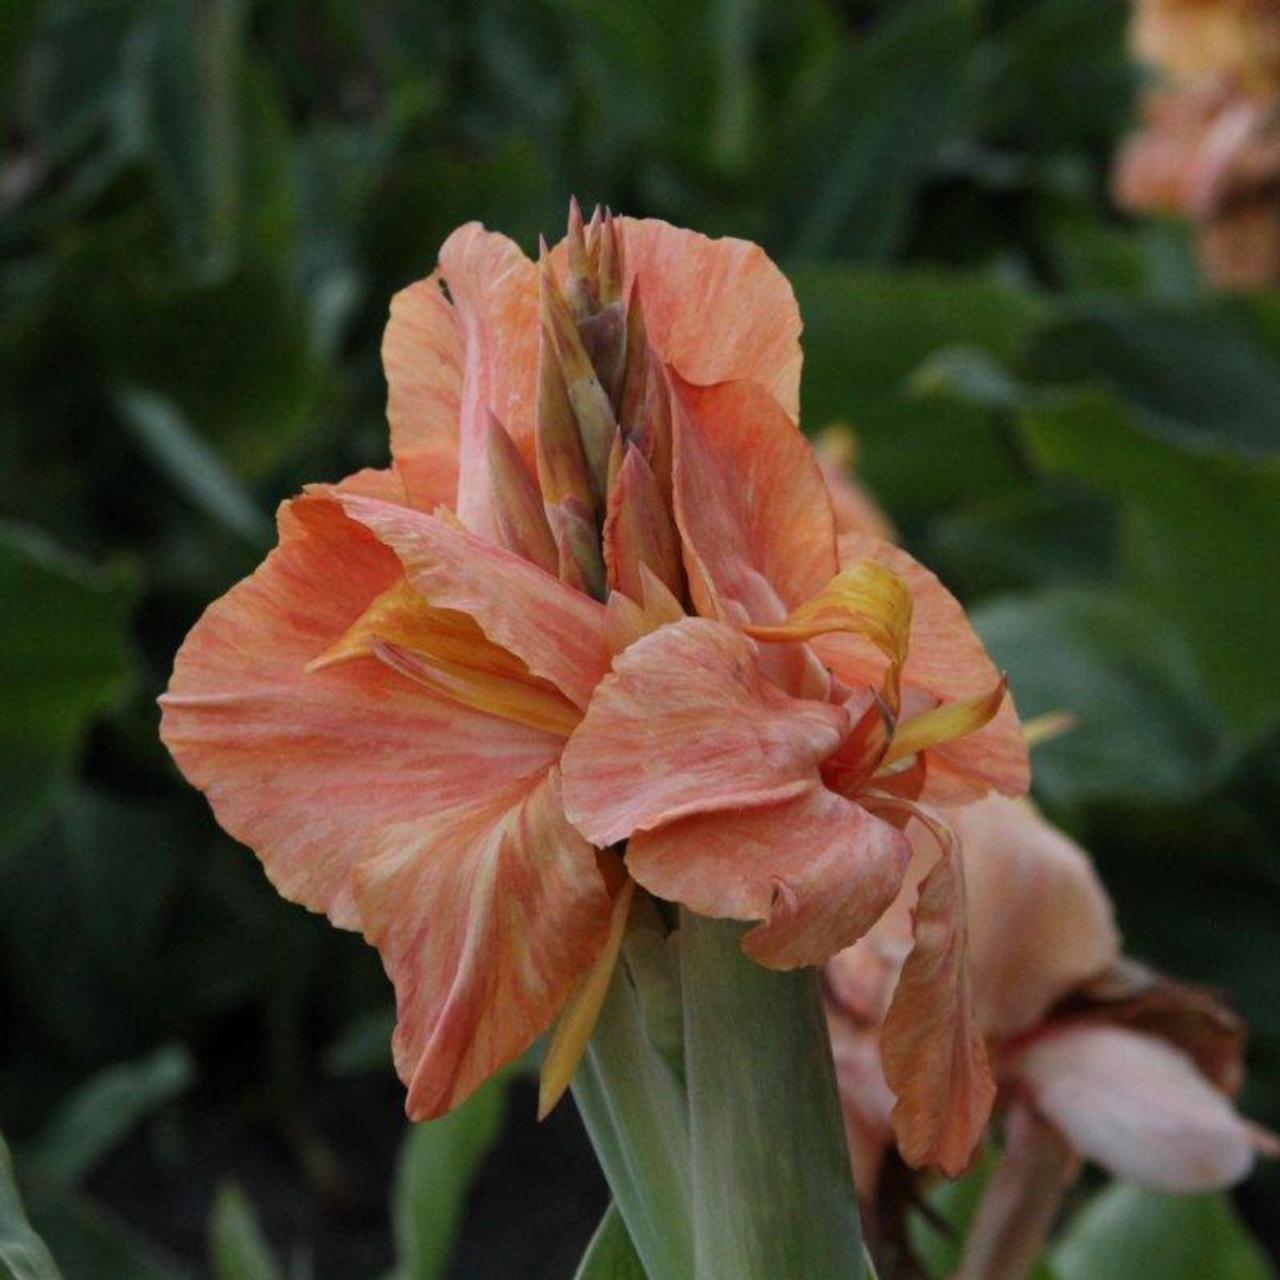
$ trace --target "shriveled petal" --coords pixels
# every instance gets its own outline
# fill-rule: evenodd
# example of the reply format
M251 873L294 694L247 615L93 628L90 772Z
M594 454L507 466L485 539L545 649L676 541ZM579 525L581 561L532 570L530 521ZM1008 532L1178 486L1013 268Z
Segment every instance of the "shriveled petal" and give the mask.
M976 1020L988 1035L999 1040L1014 1036L1036 1025L1051 1006L1082 983L1106 971L1119 957L1120 943L1111 903L1086 854L1060 831L1044 820L1029 802L992 796L947 814L963 850L969 912L969 962Z
M848 566L869 558L887 567L906 583L912 595L913 607L908 656L901 675L904 692L914 691L936 704L984 696L1000 681L1000 675L968 622L961 605L939 580L906 552L867 535L844 535L840 540L841 563ZM927 780L923 800L937 804L962 804L992 789L1011 795L1023 794L1029 783L1028 753L1010 694L990 722L973 734L932 748L927 753ZM812 647L840 680L852 686L874 685L884 662L875 650L857 636L829 635L814 638Z
M608 669L611 657L604 606L521 558L478 537L449 520L362 498L343 498L348 515L371 530L381 542L394 551L415 589L432 606L464 613L472 617L491 641L519 657L533 674L551 682L579 707L585 707L596 684Z
M967 1167L989 1119L995 1092L983 1039L974 1019L968 963L964 871L957 851L941 856L921 884L914 916L914 945L903 967L880 1037L886 1079L898 1098L892 1119L902 1157L913 1166L931 1165L954 1177Z
M537 269L514 242L473 222L456 229L440 250L440 271L447 284L462 334L463 372L459 435L458 515L467 527L492 540L497 538L493 520L495 496L491 491L486 442L488 416L491 411L506 428L532 471L539 338Z
M438 272L398 292L391 301L390 316L383 338L382 357L388 388L387 414L390 426L392 456L414 506L429 512L439 505L455 506L458 483L459 431L463 386L464 346L458 317L441 290Z
M794 421L798 416L801 355L799 338L802 326L798 306L789 282L758 245L734 238L713 239L657 220L620 218L616 220L623 248L625 291L638 281L642 292L649 342L687 381L704 385L746 377L762 385Z
M371 657L308 673L307 665L344 635L369 603L399 580L402 570L394 555L328 497L309 495L280 508L280 544L257 571L208 608L182 645L162 707L161 735L188 781L205 792L223 828L256 850L279 892L352 928L358 923L348 881L351 867L368 855L380 831L481 794L497 781L542 773L559 752L563 739L458 706L408 681Z
M1249 1126L1236 1114L1229 1101L1203 1078L1187 1055L1155 1037L1099 1023L1083 1022L1067 1025L1034 1039L1021 1055L1014 1069L1042 1114L1058 1128L1079 1152L1114 1174L1152 1188L1180 1194L1232 1186L1246 1176L1253 1164L1254 1140Z
M627 865L635 880L651 892L709 917L764 921L744 937L742 949L765 967L783 969L822 963L862 935L897 896L909 854L909 844L899 830L817 783L810 783L802 792L780 802L743 809L701 813L635 835L628 846Z
M397 1025L392 1047L397 1069L409 1088L406 1110L413 1119L433 1118L461 1102L491 1073L520 1054L552 1022L581 975L595 962L606 941L611 903L592 848L565 822L554 768L543 776L488 790L483 799L400 826L379 838L376 855L359 866L353 878L363 932L378 949L396 988Z
M674 424L674 490L676 519L683 538L692 599L702 615L765 624L780 622L790 610L819 595L837 571L835 527L827 490L811 447L778 403L756 382L735 382L697 388L675 378L677 403Z
M642 637L614 661L614 672L598 686L584 719L566 747L564 765L566 807L572 821L595 845L603 846L689 814L763 805L805 792L818 782L817 764L832 753L849 726L846 712L833 704L792 698L763 678L752 642L732 627L702 619L686 619ZM758 918L767 912L747 910L737 918Z

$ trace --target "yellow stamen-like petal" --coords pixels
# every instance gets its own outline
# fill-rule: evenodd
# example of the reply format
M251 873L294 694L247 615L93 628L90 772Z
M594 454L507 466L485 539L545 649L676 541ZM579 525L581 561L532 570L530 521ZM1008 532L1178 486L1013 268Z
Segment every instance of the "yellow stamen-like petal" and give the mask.
M923 751L975 732L987 724L998 712L1006 692L1007 680L1003 675L990 692L971 698L949 702L903 721L898 727L881 766L886 768Z
M545 1118L567 1090L592 1034L609 988L620 952L635 886L628 877L614 899L609 932L603 951L593 967L579 980L567 1002L544 1057L540 1076L538 1118Z

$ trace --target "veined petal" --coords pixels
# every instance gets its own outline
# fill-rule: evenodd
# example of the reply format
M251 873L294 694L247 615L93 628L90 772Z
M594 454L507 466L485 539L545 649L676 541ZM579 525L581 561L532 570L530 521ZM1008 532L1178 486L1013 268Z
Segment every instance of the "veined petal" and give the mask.
M704 385L747 377L761 384L794 421L798 416L801 355L799 338L802 327L798 307L788 281L758 245L734 238L714 239L655 220L616 219L623 249L625 297L638 281L643 294L649 342L687 381Z
M846 712L833 704L792 698L763 678L752 642L732 627L702 619L686 619L642 637L614 661L614 672L599 684L582 723L567 745L563 763L566 808L576 827L601 848L633 834L693 813L768 804L806 791L818 781L817 765L834 751L848 727Z
M1227 1187L1243 1179L1252 1167L1255 1143L1250 1127L1236 1113L1228 1100L1205 1080L1185 1053L1154 1037L1126 1029L1083 1021L1065 1025L1032 1040L1012 1068L1033 1097L1037 1109L1066 1136L1077 1150L1115 1175L1157 1189L1183 1194Z
M407 1110L413 1119L431 1119L461 1102L497 1068L519 1055L551 1023L577 982L599 956L609 929L610 900L592 848L565 822L555 770L540 777L489 789L482 799L384 832L375 855L355 871L355 891L363 933L379 950L397 993L397 1026L392 1048L398 1071L409 1087Z
M532 674L551 682L579 707L585 707L596 684L607 671L611 659L604 606L577 591L527 561L480 538L448 520L362 498L344 498L345 509L397 555L412 585L433 607L469 614L492 642L520 658Z
M945 833L939 832L945 851L920 885L914 916L914 945L903 967L881 1033L881 1048L886 1078L898 1099L892 1119L902 1157L912 1166L934 1165L953 1178L967 1167L989 1119L995 1092L983 1039L973 1017L973 1002L967 960L968 948L964 872L960 857Z
M1086 981L1103 973L1120 957L1120 941L1108 896L1085 853L1062 833L1043 819L1029 802L993 796L947 813L963 851L969 919L969 961L976 1019L986 1034L1003 1040L1034 1027L1055 1003Z
M843 535L840 540L841 563L847 566L869 558L887 567L908 585L913 603L908 655L902 671L902 689L943 704L988 694L1001 677L969 623L960 604L932 573L903 551L866 535ZM928 749L925 801L937 804L963 804L993 788L1011 796L1024 793L1030 780L1027 751L1010 694L1006 696L994 718L976 733ZM811 647L841 681L854 687L875 685L884 661L862 637L845 634L816 636Z
M486 456L487 421L490 411L501 421L532 469L539 335L537 269L514 242L473 222L454 231L440 250L440 271L448 287L462 335L463 371L459 435L458 515L469 529L495 541L494 502Z
M818 595L837 572L835 529L828 493L812 449L783 409L755 382L733 382L698 388L673 377L676 396L674 423L674 492L676 520L683 539L691 594L700 614L759 624L778 624L789 611Z
M438 271L394 295L382 345L382 358L388 386L387 414L390 426L392 456L414 506L429 511L439 505L454 506L457 498L460 421L463 383L464 345L458 318L441 290Z
M352 928L358 923L348 884L352 866L368 855L380 831L475 797L499 780L542 774L559 753L563 739L461 707L415 685L377 661L365 657L308 674L307 664L341 638L369 604L401 578L399 562L367 530L344 515L338 500L312 493L280 508L280 544L257 571L208 608L178 653L169 689L162 699L161 735L186 778L206 794L223 828L256 850L279 892Z
M743 939L743 950L769 968L788 969L825 962L864 933L896 897L911 848L900 831L814 781L787 799L754 807L699 813L635 835L628 845L627 866L635 880L656 895L711 917L763 921Z

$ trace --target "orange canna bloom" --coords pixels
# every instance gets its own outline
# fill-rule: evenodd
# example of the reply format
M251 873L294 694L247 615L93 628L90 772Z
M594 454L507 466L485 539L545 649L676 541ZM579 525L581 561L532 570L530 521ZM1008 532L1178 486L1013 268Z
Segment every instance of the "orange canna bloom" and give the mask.
M1274 1140L1238 1116L1229 1100L1240 1084L1243 1027L1209 992L1165 980L1123 959L1109 899L1085 854L1039 815L1030 803L994 796L946 815L960 843L968 898L968 952L974 1019L986 1039L1004 1108L1005 1156L972 1228L961 1275L968 1280L1023 1276L1039 1254L1062 1192L1085 1157L1120 1176L1153 1188L1185 1193L1232 1185L1248 1174L1257 1150L1275 1153ZM826 969L829 1019L857 1184L867 1210L873 1209L897 1126L880 1029L911 940L905 895L857 945L837 957ZM937 858L936 847L915 828L912 880Z
M449 1110L561 1016L544 1107L567 1082L607 987L636 885L709 915L761 920L747 947L762 962L784 967L823 961L864 932L897 894L910 849L901 829L917 802L1026 788L1026 748L1004 685L946 589L902 552L861 534L839 539L822 474L797 426L800 320L788 283L755 245L599 214L585 228L574 205L567 239L535 264L508 240L471 223L445 242L436 273L395 296L384 342L393 467L310 489L279 511L280 543L254 575L209 607L181 648L163 705L162 736L188 780L205 792L222 826L255 849L278 890L374 943L397 990L394 1056L415 1119ZM955 926L955 901L938 901L941 932ZM964 966L946 962L941 981L960 990Z

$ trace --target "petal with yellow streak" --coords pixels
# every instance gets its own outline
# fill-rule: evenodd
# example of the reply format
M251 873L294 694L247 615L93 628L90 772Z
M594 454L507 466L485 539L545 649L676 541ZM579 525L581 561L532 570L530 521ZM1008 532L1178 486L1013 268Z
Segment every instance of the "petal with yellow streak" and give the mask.
M354 872L355 894L364 935L378 948L396 989L397 1023L392 1049L398 1073L409 1086L407 1109L412 1119L430 1119L459 1104L493 1072L522 1053L553 1021L582 975L598 960L608 935L611 903L592 848L565 822L555 768L538 775L478 789L472 801L382 833L373 855Z
M1007 681L1003 674L990 691L972 698L948 702L904 720L898 725L882 763L887 768L929 749L938 747L978 731L994 718L1005 698Z
M161 735L187 780L204 791L222 827L255 850L279 892L352 928L358 923L350 888L351 868L370 853L380 832L475 798L498 781L544 773L564 745L561 737L496 719L440 697L367 657L308 674L307 663L345 635L367 607L403 577L398 559L326 494L312 493L282 506L279 515L280 543L255 573L209 607L182 644L162 706ZM355 482L367 491L369 476Z
M346 511L396 553L413 588L434 607L469 614L491 642L520 658L532 674L550 682L577 706L585 707L597 683L607 673L611 657L604 606L520 557L475 535L450 520L362 498L343 498Z

